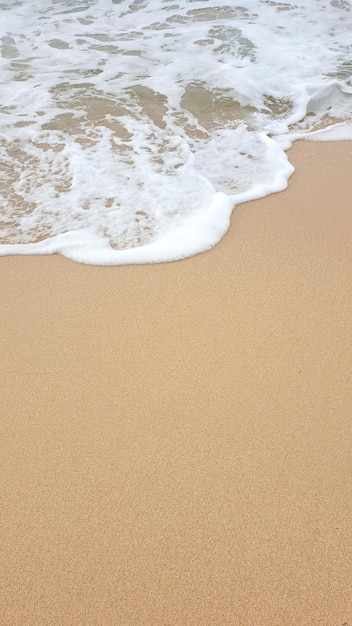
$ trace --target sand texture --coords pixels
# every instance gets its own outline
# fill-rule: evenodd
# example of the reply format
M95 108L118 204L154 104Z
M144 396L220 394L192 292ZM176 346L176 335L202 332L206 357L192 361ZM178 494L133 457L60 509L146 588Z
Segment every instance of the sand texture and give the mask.
M101 268L76 264L60 257L6 257L0 259L1 488L0 517L1 574L0 626L228 626L352 626L352 544L351 327L352 143L296 142L289 155L296 168L287 191L236 208L229 233L212 251L181 262L163 265Z

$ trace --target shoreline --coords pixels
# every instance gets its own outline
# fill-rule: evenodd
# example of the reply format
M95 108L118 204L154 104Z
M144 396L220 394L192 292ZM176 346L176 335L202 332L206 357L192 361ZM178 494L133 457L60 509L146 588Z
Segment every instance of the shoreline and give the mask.
M157 265L98 267L78 264L58 256L0 257L2 288L0 344L2 459L1 544L3 548L3 592L0 613L6 626L53 624L224 625L336 626L352 621L349 569L352 553L350 477L351 469L350 381L351 371L351 184L352 143L296 141L288 154L296 168L286 191L235 207L228 233L212 250L182 261Z

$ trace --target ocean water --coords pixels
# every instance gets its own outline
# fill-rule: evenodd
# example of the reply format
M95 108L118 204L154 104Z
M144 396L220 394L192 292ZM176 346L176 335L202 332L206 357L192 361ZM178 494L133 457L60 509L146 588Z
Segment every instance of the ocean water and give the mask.
M93 264L121 264L171 261L196 254L214 246L228 229L231 212L237 204L284 189L293 170L286 152L295 138L327 139L352 139L352 3L347 0L235 0L9 0L1 2L0 71L0 254L45 254L57 252L77 261Z

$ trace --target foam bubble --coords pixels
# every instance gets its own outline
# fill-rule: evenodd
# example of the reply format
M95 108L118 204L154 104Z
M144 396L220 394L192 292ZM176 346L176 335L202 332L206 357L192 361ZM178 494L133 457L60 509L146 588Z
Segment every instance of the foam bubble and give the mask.
M228 227L231 211L236 204L284 189L293 170L284 152L295 138L328 139L351 138L352 108L352 71L351 4L346 1L294 1L242 0L238 7L220 0L171 1L107 0L56 1L48 4L45 0L12 0L3 7L0 69L3 78L0 114L2 175L0 181L1 205L0 254L45 254L58 252L81 262L97 264L145 263L177 260L215 246Z

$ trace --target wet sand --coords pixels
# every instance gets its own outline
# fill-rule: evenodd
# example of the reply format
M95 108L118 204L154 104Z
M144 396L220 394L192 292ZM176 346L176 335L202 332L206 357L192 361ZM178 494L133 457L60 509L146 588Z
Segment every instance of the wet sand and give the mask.
M287 191L236 208L229 233L213 251L173 264L133 267L100 268L76 264L60 257L8 257L0 259L1 487L0 528L2 591L0 601L0 622L5 626L135 626L254 626L352 626L351 365L352 143L296 142L289 155L296 168Z

